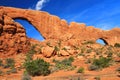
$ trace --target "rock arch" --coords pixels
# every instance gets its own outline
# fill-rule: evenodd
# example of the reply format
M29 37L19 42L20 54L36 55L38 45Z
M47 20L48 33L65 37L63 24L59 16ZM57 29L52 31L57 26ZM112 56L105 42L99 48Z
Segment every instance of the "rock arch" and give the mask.
M108 43L105 39L101 38L100 38L96 40L96 42L104 45L108 45ZM98 42L101 41L103 42Z
M32 24L29 23L31 22L29 22L25 19L23 19L15 18L14 21L19 23L25 28L27 37L35 39L41 41L45 40L43 36L42 38L42 35L37 31L35 27L34 28Z
M71 22L69 26L65 20L61 20L59 17L52 15L49 14L49 13L41 11L30 10L24 9L15 8L9 7L5 7L1 6L0 9L0 13L3 12L8 16L14 19L15 18L25 19L31 23L41 34L45 39L53 39L58 40L60 39L67 42L67 41L74 40L81 42L85 40L91 40L95 41L100 38L105 40L106 41L108 45L114 45L116 43L120 43L120 28L115 28L111 30L107 31L101 30L97 28L95 28L91 26L86 26L85 24L75 23L76 22ZM4 15L0 14L0 18L1 17Z

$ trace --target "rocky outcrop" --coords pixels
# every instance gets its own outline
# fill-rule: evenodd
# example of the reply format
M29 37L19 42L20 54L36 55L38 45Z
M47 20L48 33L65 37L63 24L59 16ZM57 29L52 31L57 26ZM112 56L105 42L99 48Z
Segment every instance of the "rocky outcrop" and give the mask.
M29 46L30 44L28 43L30 43L26 36L26 32L25 30L19 23L15 22L14 21L13 19L5 14L3 10L0 10L0 53L3 53L1 54L0 55L4 54L2 55L10 55L14 54L23 53L27 52L27 51L29 48L28 44Z
M18 18L27 20L29 22L38 30L45 39L44 44L49 41L51 41L51 44L56 45L54 42L62 41L62 45L70 46L73 45L80 45L82 42L87 41L92 41L96 42L97 39L101 39L104 40L105 43L109 45L113 45L116 43L120 43L120 30L119 28L115 28L111 30L107 31L102 30L91 26L86 26L85 24L81 23L71 22L69 26L67 22L68 21L62 20L58 17L53 15L50 15L49 13L41 11L30 10L15 8L9 7L5 7L1 6L0 9L0 53L3 53L8 55L18 53L24 53L28 50L30 43L29 39L27 38L25 29L18 23L13 21L15 20L14 19ZM46 51L47 48L43 51L43 55L49 57L52 55L53 49L48 47L50 53L47 52L49 51ZM63 55L67 55L71 53L61 52L66 54L60 54ZM73 51L69 51L73 53L75 52Z
M42 35L46 40L49 39L54 39L66 41L74 39L81 41L87 40L91 40L96 41L98 39L102 39L107 43L105 44L113 45L120 42L120 38L119 33L120 35L120 29L118 28L108 31L104 31L93 27L91 26L87 26L84 24L83 24L72 22L71 22L69 26L65 20L60 20L60 18L56 16L50 15L49 13L41 11L29 10L16 8L8 7L0 7L0 10L4 12L5 14L11 18L15 19L16 18L24 19L29 21ZM9 26L5 26L6 28ZM15 30L15 29L16 28L12 29Z

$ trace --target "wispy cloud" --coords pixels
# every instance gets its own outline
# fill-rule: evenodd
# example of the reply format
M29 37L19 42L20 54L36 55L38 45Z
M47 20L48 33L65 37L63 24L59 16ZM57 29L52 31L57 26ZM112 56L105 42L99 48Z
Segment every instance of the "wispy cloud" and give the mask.
M76 14L74 17L68 19L71 21L84 22L89 26L90 25L96 26L94 27L100 28L104 30L109 30L115 27L116 26L120 26L119 22L118 22L120 18L119 16L120 12L119 8L120 9L119 5L118 7L119 3L114 1L114 0L110 1L109 3L109 1L98 3L100 4L94 5L92 6L86 9L85 9L82 11Z
M37 10L41 10L43 8L44 4L45 3L50 1L48 0L39 0L36 5L35 8Z
M103 30L111 30L111 28L114 28L112 24L102 23L100 24L96 24L97 29L98 28L101 28Z

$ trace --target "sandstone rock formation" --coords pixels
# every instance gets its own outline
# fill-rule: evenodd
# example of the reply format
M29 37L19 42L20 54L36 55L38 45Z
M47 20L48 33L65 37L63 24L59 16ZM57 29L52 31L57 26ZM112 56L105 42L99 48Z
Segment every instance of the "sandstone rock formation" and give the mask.
M3 10L0 10L0 53L2 53L5 55L10 55L20 53L22 53L26 52L29 47L28 44L29 46L29 41L26 36L26 32L25 30L19 23L15 22L14 21L13 19L5 14ZM3 54L0 54L1 55Z
M15 19L16 18L24 19L29 21L42 35L46 40L49 39L57 39L65 41L72 40L72 39L82 41L87 40L91 40L96 41L98 39L102 39L107 43L105 44L114 45L116 43L120 43L120 38L119 33L120 35L120 29L118 28L113 29L109 31L105 31L95 28L91 26L88 26L88 27L84 24L83 24L72 22L71 22L69 26L65 20L60 20L60 18L56 16L48 14L47 12L31 10L22 9L9 7L0 7L0 11L3 11L4 13L5 14L11 18Z
M116 43L120 43L120 38L119 33L120 35L120 30L119 28L115 28L111 30L107 31L101 30L97 28L95 28L91 26L86 26L85 24L81 23L71 22L69 26L65 20L62 20L58 17L50 14L46 12L40 11L31 10L23 9L9 7L5 7L1 6L0 9L0 53L11 53L11 54L15 53L19 53L27 51L29 43L29 39L27 38L25 29L18 23L13 20L17 18L22 19L24 19L30 22L41 34L45 39L45 41L50 41L50 40L54 43L55 41L59 41L59 40L63 41L64 45L78 45L85 41L91 40L92 41L96 42L97 39L101 39L104 40L105 43L109 45L113 45ZM51 52L49 55L47 55L46 52L45 51L45 55L50 56L51 56Z

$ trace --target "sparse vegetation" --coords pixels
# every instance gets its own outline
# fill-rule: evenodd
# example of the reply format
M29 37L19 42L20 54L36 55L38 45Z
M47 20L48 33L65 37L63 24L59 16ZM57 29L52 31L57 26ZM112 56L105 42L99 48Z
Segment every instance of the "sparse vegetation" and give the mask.
M47 42L46 45L50 47L52 47L51 43L49 42Z
M0 66L3 66L3 62L0 58Z
M93 70L98 70L99 69L98 66L94 65L90 65L88 68L88 70L92 71Z
M87 40L89 41L85 41L83 44L83 45L88 44L94 44L95 42L91 40Z
M54 49L54 53L55 53L59 56L61 56L59 50L60 52L60 48L57 46L55 46Z
M84 68L82 67L80 67L77 72L78 73L84 73Z
M10 58L7 58L5 61L4 69L5 68L13 68L15 64L15 63L14 59Z
M12 73L17 73L17 69L15 68L13 68L9 71Z
M25 69L28 74L34 76L45 75L43 76L50 74L50 72L49 68L50 64L46 62L42 59L35 59L37 60L26 61L24 64Z
M112 57L113 56L113 52L111 51L110 51L107 53L107 57Z
M120 47L120 43L115 43L114 47Z
M75 58L71 57L70 58L62 60L63 61L54 60L52 61L56 64L55 65L56 70L72 70L76 67L74 66L72 66L72 61L73 63L74 59Z
M98 55L102 54L102 50L99 48L94 50L96 53L96 55Z
M120 53L117 53L117 56L120 57Z
M81 49L81 53L84 53L85 52L85 48L83 46Z
M89 70L95 70L105 68L110 66L110 62L113 60L111 58L101 57L98 59L94 59L91 66L90 65Z
M1 69L0 72L0 76L4 74L4 73Z
M97 80L101 80L100 77L101 76L97 76L93 79Z
M37 45L32 45L30 50L26 53L26 61L31 61L33 56L36 52L35 48L36 46Z
M92 51L92 49L87 49L86 53L91 53Z

